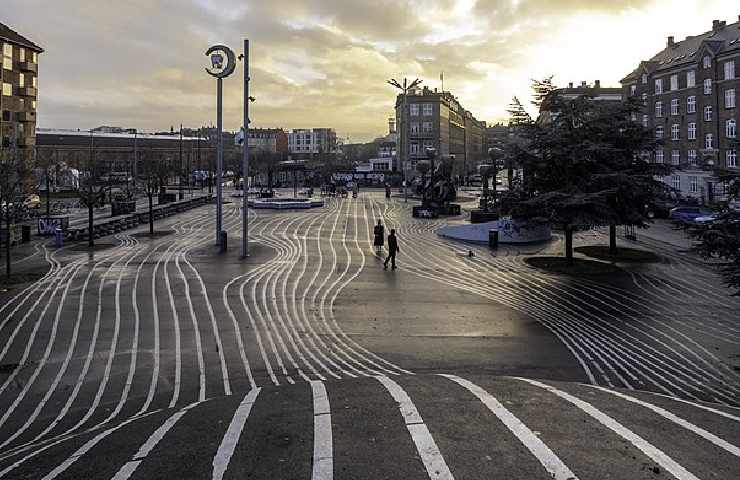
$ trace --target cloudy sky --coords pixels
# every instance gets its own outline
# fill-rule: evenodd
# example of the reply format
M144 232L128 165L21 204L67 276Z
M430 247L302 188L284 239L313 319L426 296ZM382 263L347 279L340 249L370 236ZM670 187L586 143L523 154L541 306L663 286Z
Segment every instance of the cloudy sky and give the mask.
M244 36L251 40L251 92L257 99L250 115L255 126L292 128L332 126L349 142L368 140L386 131L388 116L392 114L395 91L384 82L389 78L420 77L429 87L440 87L439 74L444 71L445 84L477 118L490 122L506 118L505 108L514 94L529 101L528 79L554 74L557 85L597 79L612 86L644 60L664 47L666 36L674 34L677 40L709 30L714 18L736 23L740 8L735 0L206 0L2 0L0 20L46 48L40 59L39 127L86 128L104 124L152 130L168 129L170 125L196 126L215 122L215 81L202 70L208 60L203 53L211 44L224 42L238 50ZM225 129L237 129L241 124L241 70L225 81Z

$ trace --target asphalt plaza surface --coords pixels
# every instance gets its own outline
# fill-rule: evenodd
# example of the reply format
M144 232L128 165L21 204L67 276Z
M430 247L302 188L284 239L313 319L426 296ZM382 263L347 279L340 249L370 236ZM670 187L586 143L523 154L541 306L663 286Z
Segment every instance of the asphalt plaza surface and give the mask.
M25 290L8 291L2 299L0 363L20 365L0 377L0 478L491 478L737 478L737 381L734 359L738 344L737 301L726 296L715 274L667 251L661 264L635 267L619 278L583 279L549 275L526 266L524 257L559 250L559 244L500 249L493 253L482 247L457 244L438 238L433 231L448 220L411 220L409 206L376 192L362 192L358 199L330 199L325 208L306 212L257 212L251 220L252 256L238 259L238 207L225 206L231 249L226 255L216 254L211 206L165 220L157 228L175 233L153 239L129 231L106 240L120 245L90 255L72 250L37 249L36 261L46 259L50 276ZM400 233L399 270L385 272L372 251L370 233L377 218ZM581 382L619 389L657 409L587 387L552 381ZM578 242L605 242L598 232L584 232ZM676 396L686 403L636 391ZM546 381L537 386L512 377Z

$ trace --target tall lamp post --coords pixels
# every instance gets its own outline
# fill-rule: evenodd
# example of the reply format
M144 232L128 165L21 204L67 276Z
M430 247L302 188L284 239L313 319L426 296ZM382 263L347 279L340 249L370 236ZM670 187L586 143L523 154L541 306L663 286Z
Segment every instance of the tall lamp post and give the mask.
M211 61L211 68L205 68L206 72L217 79L217 172L216 235L216 240L218 245L223 247L222 228L222 172L223 166L222 103L223 79L233 73L236 65L236 58L234 52L228 47L224 45L214 45L207 50L205 54Z
M243 79L243 117L244 133L242 149L243 195L242 216L242 235L241 256L246 258L249 254L248 243L248 183L249 161L249 147L248 143L249 133L249 102L256 100L249 96L249 39L244 39L244 51L239 57L244 62Z
M401 131L402 135L401 146L400 150L402 155L398 155L403 169L404 181L404 201L407 202L408 198L408 180L407 176L408 144L408 137L409 129L408 124L407 101L407 95L408 91L414 89L423 82L418 78L409 84L407 83L407 79L403 78L403 84L401 84L395 79L388 80L387 83L402 91L402 118L403 128Z

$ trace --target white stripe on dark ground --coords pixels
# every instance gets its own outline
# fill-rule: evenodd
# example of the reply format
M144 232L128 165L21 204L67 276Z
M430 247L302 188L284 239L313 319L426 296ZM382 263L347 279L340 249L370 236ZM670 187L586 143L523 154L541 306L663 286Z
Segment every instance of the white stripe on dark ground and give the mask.
M222 480L240 438L243 430L252 408L261 390L260 388L256 388L249 391L238 407L222 440L217 452L212 462L213 468L213 473L212 478L215 480Z
M734 455L740 457L740 448L724 440L702 428L697 426L678 416L662 408L652 404L622 393L597 386L592 387L604 392L611 394L630 402L640 405L694 433Z
M576 480L577 476L562 462L558 456L523 423L507 409L494 397L484 389L469 381L454 375L441 375L465 388L474 395L493 413L501 420L504 424L540 462L554 480Z
M314 438L313 461L312 480L333 480L333 448L331 418L329 399L324 384L320 381L311 381L310 383L312 390L314 414Z
M377 376L376 379L384 386L399 405L399 409L409 432L430 478L436 480L455 480L428 429L409 396L396 382L385 376Z
M512 377L518 380L540 387L569 402L596 420L601 424L614 432L631 443L638 449L679 480L700 480L696 476L691 473L665 453L612 418L599 410L589 403L582 400L568 393L546 384L533 380L517 377Z

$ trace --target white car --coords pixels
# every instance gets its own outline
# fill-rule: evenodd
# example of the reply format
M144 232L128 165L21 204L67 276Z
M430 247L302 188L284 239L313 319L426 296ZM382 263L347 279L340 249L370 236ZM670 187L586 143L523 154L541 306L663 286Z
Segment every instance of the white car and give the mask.
M720 217L716 214L712 214L710 215L697 217L692 222L698 225L707 225L711 224L719 218Z

